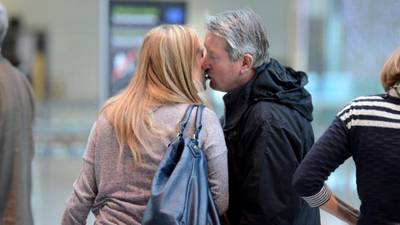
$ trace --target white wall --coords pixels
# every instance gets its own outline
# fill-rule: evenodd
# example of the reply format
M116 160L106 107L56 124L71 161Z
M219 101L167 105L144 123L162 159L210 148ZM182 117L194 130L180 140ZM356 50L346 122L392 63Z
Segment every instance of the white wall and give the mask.
M65 94L64 98L76 100L86 100L97 99L98 87L99 59L98 18L98 10L97 1L93 0L52 0L50 4L49 18L49 34L51 38L50 45L51 72L55 86L60 89L60 94Z
M40 28L48 31L49 45L49 71L53 98L70 101L97 101L98 97L99 75L99 57L98 18L99 0L1 0L11 14L22 15L24 25L32 29ZM289 8L290 0L250 0L246 1L236 0L188 0L188 23L199 31L200 37L204 36L204 24L207 13L212 14L226 10L247 7L251 8L260 15L264 23L270 43L271 56L285 61L289 59L288 41L289 37Z
M66 1L62 0L2 0L2 2L8 9L10 15L18 15L22 17L23 26L31 30L36 29L46 30L48 35L49 70L52 98L57 100L78 101L96 101L98 90L98 26L98 5L97 0L70 0Z

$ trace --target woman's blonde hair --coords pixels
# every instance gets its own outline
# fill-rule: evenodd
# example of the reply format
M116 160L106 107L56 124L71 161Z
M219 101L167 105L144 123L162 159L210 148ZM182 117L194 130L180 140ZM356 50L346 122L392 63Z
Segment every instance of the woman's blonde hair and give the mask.
M193 68L200 65L196 65L196 56L200 50L199 41L196 33L191 29L187 27L179 25L162 25L151 30L145 37L140 51L136 70L133 78L127 88L118 95L108 100L103 108L106 117L113 127L116 133L121 153L126 145L127 145L132 153L134 163L141 161L141 147L145 149L150 147L149 139L156 138L160 133L152 123L151 114L158 106L162 105L184 103L203 103L198 94L192 79L192 74Z
M399 81L400 81L400 48L397 48L387 60L382 68L381 73L381 82L383 87L385 91L388 91L393 85Z

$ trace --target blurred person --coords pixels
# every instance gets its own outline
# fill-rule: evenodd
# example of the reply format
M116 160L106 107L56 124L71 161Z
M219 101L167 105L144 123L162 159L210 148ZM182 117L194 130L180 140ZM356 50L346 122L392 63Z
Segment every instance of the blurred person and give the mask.
M150 195L151 182L170 141L177 135L179 123L189 104L198 104L203 102L198 93L197 84L203 83L204 76L201 67L203 52L196 33L187 27L176 25L162 25L151 30L145 37L139 55L138 66L131 82L125 90L107 102L101 111L98 118L91 131L80 174L74 184L74 190L69 199L62 220L62 224L86 224L86 219L90 209L96 217L96 224L140 224ZM218 119L214 112L206 108L203 115L203 127L200 137L208 163L209 181L211 192L219 212L223 213L227 210L228 202L228 189L227 152L222 129ZM194 116L190 121L189 133L194 133Z
M386 61L381 72L381 83L386 93L375 95L358 97L338 113L330 126L316 143L296 172L293 180L293 184L297 192L313 207L320 207L351 224L366 225L389 225L400 224L400 216L399 212L400 206L400 111L400 47ZM337 201L337 197L323 184L330 174L349 157L353 158L356 168L356 178L358 195L361 201L360 211L358 219L358 211L342 201Z
M17 47L18 45L21 32L21 23L19 18L17 17L11 17L9 22L8 31L3 41L4 42L3 53L4 58L8 59L12 65L16 67L17 68L19 68L21 64L21 61L19 56L17 52Z
M34 148L32 134L32 125L34 117L34 103L30 85L25 76L12 65L0 54L0 224L12 225L19 224L29 225L33 223L31 208L31 164L34 152ZM0 3L0 46L4 45L2 44L8 28L8 18L6 9Z
M36 38L36 49L35 54L33 59L32 70L32 85L35 95L36 101L43 101L48 99L49 88L47 76L47 70L46 41L46 37L45 32L39 31L35 34Z
M310 94L304 88L307 82L307 75L303 72L297 72L290 68L282 65L276 60L269 57L268 49L269 45L265 32L258 16L251 9L239 9L241 10L228 11L212 16L208 19L204 45L207 51L203 66L210 81L210 86L217 90L227 92L224 97L225 109L223 128L228 149L229 185L230 193L228 216L231 224L250 225L320 225L319 210L309 207L306 202L297 195L291 185L292 175L314 142L314 137L311 125L313 108Z

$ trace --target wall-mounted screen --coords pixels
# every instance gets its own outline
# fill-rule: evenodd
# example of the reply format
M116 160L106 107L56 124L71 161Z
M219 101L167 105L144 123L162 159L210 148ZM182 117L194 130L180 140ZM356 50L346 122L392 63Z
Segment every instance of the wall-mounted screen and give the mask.
M104 22L102 24L106 28L101 28L101 34L107 37L102 39L101 44L103 58L102 62L107 65L101 65L101 70L103 74L100 90L100 101L103 102L108 98L114 95L127 86L135 72L136 61L141 44L146 33L151 29L162 24L185 24L186 16L186 8L184 2L164 2L142 1L128 1L104 1L101 9Z

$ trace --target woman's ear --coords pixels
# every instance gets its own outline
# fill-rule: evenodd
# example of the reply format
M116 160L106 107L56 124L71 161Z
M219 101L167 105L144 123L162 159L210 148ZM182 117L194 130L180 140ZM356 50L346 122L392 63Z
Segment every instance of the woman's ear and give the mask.
M246 53L246 55L245 53L242 59L241 70L242 74L248 72L248 70L251 70L253 66L254 62L253 57L251 54Z

